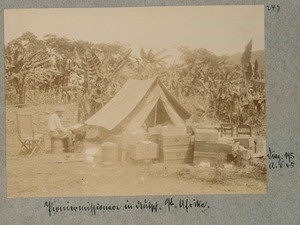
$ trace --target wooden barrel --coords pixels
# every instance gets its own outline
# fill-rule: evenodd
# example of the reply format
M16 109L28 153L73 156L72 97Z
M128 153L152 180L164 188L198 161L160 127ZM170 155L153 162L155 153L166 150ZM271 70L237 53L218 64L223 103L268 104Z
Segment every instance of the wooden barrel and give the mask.
M62 154L64 150L64 140L62 139L55 138L51 138L51 153L56 154Z
M118 145L114 143L108 142L101 144L102 152L102 161L105 162L113 162L113 163L117 162L119 157L118 154Z

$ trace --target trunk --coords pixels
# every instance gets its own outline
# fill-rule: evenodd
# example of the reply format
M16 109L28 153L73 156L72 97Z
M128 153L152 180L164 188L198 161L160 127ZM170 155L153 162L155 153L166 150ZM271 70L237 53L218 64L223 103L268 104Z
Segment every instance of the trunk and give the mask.
M246 98L248 102L248 85L246 75L245 69L244 71L243 69L244 81L246 92Z
M26 102L25 103L26 97L25 99L26 95L26 89L25 85L21 85L23 86L19 87L18 105L19 103L21 108L22 107L23 107Z
M27 91L26 88L26 75L28 75L24 72L19 72L21 73L21 77L18 83L17 92L18 90L18 104L22 105L19 107L23 107L25 103L26 91Z
M85 62L86 68L85 66L84 81L84 88L87 90L89 90L89 72L90 68L89 63L87 58L87 54L85 57Z

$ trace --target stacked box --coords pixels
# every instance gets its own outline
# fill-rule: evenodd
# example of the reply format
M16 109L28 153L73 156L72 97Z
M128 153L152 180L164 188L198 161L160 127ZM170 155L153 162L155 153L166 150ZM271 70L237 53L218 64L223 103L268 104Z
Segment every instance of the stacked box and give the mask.
M195 141L195 145L194 150L196 152L203 152L218 153L222 153L231 154L232 152L232 145L226 144L225 143L211 142L210 143L204 142Z
M227 155L226 153L222 153L204 152L195 152L194 150L194 156L193 161L195 164L199 164L203 162L204 163L209 163L211 167L215 167L217 164L219 158L220 158L224 161L227 161Z
M219 135L217 130L215 129L195 129L194 131L195 137L195 141L210 142L218 142Z
M161 131L162 127L161 126L157 126L155 127L149 127L148 130L149 135L157 135L161 134Z
M129 156L131 159L138 160L157 159L158 157L158 146L156 143L148 142L142 142L140 143L133 144L129 144Z
M190 135L185 134L183 135L160 135L160 141L159 139L160 147L160 153L159 157L161 162L172 163L192 163L193 159L193 149L191 143L191 139Z
M160 135L160 143L164 146L189 146L191 142L191 136L186 134L184 135Z
M159 141L159 136L161 135L153 135L155 134L152 135L148 134L146 138L147 141L152 141L150 142L157 143L158 145Z
M216 164L218 157L222 157L223 160L227 161L227 156L232 154L232 145L223 143L215 142L211 142L195 141L195 145L194 149L193 160L194 163L198 164L202 162L209 162L212 167L216 166Z
M121 148L126 150L130 146L128 145L134 143L132 144L138 143L144 141L145 141L145 132L140 131L136 132L131 132L127 131L122 133L122 144Z
M186 127L162 127L161 130L161 135L183 135L187 134Z

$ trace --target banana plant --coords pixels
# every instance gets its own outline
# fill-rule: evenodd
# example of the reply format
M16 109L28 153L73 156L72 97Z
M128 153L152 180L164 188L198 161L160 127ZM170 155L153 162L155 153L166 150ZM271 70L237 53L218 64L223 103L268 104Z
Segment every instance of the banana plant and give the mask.
M7 45L5 49L5 77L6 87L8 90L12 87L14 87L18 96L18 100L17 104L21 105L25 105L25 98L27 90L29 85L32 80L35 82L40 82L41 78L38 76L36 76L36 71L40 68L49 66L50 61L50 57L47 51L43 42L37 40L37 38L31 33L27 32L17 39L14 40Z

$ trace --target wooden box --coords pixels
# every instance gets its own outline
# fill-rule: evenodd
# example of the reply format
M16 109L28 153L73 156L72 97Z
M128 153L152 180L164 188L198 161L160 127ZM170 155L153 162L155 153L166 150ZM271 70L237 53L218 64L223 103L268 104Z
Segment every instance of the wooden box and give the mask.
M148 134L146 138L147 141L151 141L151 142L159 144L159 135L152 135Z
M194 132L195 137L195 141L212 142L218 142L219 135L217 130L215 129L195 129Z
M135 143L129 144L129 157L132 159L137 160L156 159L158 158L158 146L156 143L148 142L140 142L142 143L138 143L134 144Z
M164 135L183 135L187 134L186 127L162 127L161 130L161 134Z
M129 144L134 143L132 144L138 143L144 141L146 137L145 136L145 132L123 132L122 135L122 143L121 148L126 150L127 148L128 150Z
M220 157L225 163L227 160L227 154L225 153L221 153L203 152L196 152L194 151L193 159L193 163L195 164L199 164L203 162L204 163L209 163L211 167L215 167L217 165L217 161Z
M213 142L215 143L209 142L203 142L195 141L195 145L194 150L196 152L206 152L217 153L221 153L232 154L232 145L227 144L223 143Z
M163 127L159 126L155 126L157 127L149 127L148 130L149 135L157 135L161 134L161 128Z
M173 145L177 146L182 145L186 145L186 146L190 145L191 140L191 136L186 134L184 135L160 135L160 145L162 146Z
M192 163L193 161L193 149L191 148L181 149L183 148L169 148L163 150L162 155L161 161L167 163Z
M51 138L51 153L56 154L62 154L65 150L65 140L63 139L55 138Z

